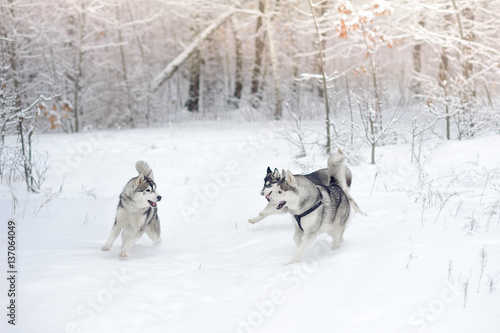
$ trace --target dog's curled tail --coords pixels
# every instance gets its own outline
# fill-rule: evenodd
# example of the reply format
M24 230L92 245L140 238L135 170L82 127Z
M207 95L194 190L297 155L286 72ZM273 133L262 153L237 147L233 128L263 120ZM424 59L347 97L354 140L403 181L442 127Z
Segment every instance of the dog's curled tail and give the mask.
M347 191L350 184L350 178L347 182L346 175L347 177L346 171L346 167L344 163L346 158L339 148L338 153L334 153L329 156L327 164L330 176L334 178L335 182L343 189L341 190Z
M139 161L137 161L135 166L138 173L143 175L148 178L153 179L153 174L152 170L149 165L145 162L141 160Z
M359 207L355 201L350 194L349 187L351 183L352 178L352 174L351 172L344 163L346 159L345 156L339 148L338 152L332 154L328 159L328 168L330 176L334 178L338 186L340 186L346 195L352 208L353 208L355 212L364 215L366 215Z

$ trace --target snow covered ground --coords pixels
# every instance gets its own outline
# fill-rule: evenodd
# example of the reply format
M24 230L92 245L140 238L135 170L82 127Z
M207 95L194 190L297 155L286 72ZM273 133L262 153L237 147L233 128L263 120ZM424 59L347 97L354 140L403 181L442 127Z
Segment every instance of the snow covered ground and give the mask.
M498 154L500 136L487 136L468 141L424 144L422 155L428 157L420 170L410 163L410 144L404 144L377 148L378 163L374 166L364 163L350 166L353 172L352 195L368 216L355 215L345 234L345 241L340 249L330 252L330 239L325 236L319 238L300 264L284 265L294 254L292 218L288 215L273 216L255 225L247 223L267 204L259 194L267 166L290 169L296 174L325 167L327 157L314 150L305 158L294 159L296 151L267 124L215 122L181 124L165 128L112 131L72 135L40 135L37 150L48 152L48 177L39 195L26 195L22 183L14 184L18 204L14 207L9 189L5 184L0 184L2 269L7 274L7 223L12 217L16 223L17 253L16 327L7 324L8 281L4 278L0 284L3 308L1 332L384 332L500 332L500 227L499 223L500 161ZM136 175L134 164L141 158L152 166L162 200L159 204L163 243L155 246L145 235L123 260L117 256L122 241L119 237L109 252L101 251L112 225L120 191L128 180Z

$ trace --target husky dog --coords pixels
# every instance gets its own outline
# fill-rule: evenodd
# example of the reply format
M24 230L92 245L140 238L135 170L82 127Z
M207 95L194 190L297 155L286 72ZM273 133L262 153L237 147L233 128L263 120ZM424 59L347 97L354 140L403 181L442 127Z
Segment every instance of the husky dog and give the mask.
M160 223L157 211L157 202L161 201L161 197L156 191L156 185L153 179L153 172L147 163L143 161L138 161L135 166L139 175L131 179L124 188L120 195L115 221L109 237L106 243L102 248L103 251L108 251L121 231L122 239L122 250L117 254L121 257L127 257L127 253L144 232L155 242L161 242L160 233Z
M340 186L335 184L328 186L315 184L305 176L298 175L294 175L288 170L284 176L278 183L275 190L271 194L269 198L271 204L276 205L276 210L282 210L287 208L288 212L293 215L294 219L295 231L293 238L298 248L296 253L289 262L289 264L299 262L305 251L311 246L315 239L319 234L326 233L333 238L333 245L332 249L337 249L343 240L343 234L350 217L350 206L348 198Z
M317 185L326 185L324 186L336 185L342 188L349 200L355 212L365 215L351 196L349 191L352 181L352 171L344 164L345 160L345 156L339 148L338 152L331 155L328 160L328 168L320 169L309 174L302 175ZM275 168L273 172L268 166L266 176L264 179L264 186L260 193L269 201L269 198L278 183L284 175L284 170L280 176L280 172ZM256 217L249 219L249 223L256 223L268 216L274 214L283 214L287 212L287 209L277 210L275 205L269 203L261 213Z
M320 184L329 185L333 183L347 188L351 188L352 178L352 172L347 166L343 165L345 160L345 156L339 148L338 152L331 155L328 160L328 168L320 169L304 176L319 186ZM277 184L281 178L279 171L275 168L273 172L270 167L268 167L266 176L264 179L264 186L260 193L263 196L267 197L272 190L273 186ZM343 181L345 178L345 184Z

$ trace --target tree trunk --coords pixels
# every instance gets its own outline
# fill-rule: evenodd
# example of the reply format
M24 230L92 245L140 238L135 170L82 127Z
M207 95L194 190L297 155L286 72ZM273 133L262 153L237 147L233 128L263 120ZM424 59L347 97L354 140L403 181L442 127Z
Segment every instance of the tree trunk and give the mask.
M422 49L423 43L419 42L414 46L413 51L413 62L414 72L420 74L422 70ZM418 79L412 87L413 92L416 94L420 94L422 93L421 89L421 85L420 80L419 82ZM421 13L419 23L418 21L419 26L424 27L425 24L424 17L423 13Z
M375 109L375 119L374 119L376 126L376 132L382 131L382 109L381 102L378 85L378 80L375 61L376 44L372 50L370 47L367 38L367 31L362 23L362 26L363 37L366 49L369 62L370 70L372 77L374 87Z
M329 114L330 111L329 104L326 76L324 63L323 49L321 41L322 36L320 33L319 27L315 11L312 1L313 0L309 0L309 5L311 10L314 23L316 31L317 43L319 50L319 63L320 69L322 76L322 81L324 94L323 94L325 102L325 110L326 134L327 138L326 145L326 154L329 155L331 154L331 141L330 126L331 126Z
M371 164L374 165L375 163L375 157L376 141L375 139L377 134L375 129L374 120L372 116L368 113L368 119L370 127L371 134L371 138L370 142L371 146Z
M443 47L441 55L441 61L439 67L439 71L438 84L442 87L444 92L445 106L445 110L446 118L445 116L446 124L446 138L450 141L450 117L448 116L449 112L449 105L448 101L449 97L449 86L448 63L448 58L447 51L446 47Z
M318 29L321 24L324 18L327 13L328 0L324 0L321 4L320 9L319 7L320 14L319 19L317 16L316 18L318 27ZM327 29L323 29L317 42L320 43L319 47L321 50L325 50L326 48ZM318 88L318 95L320 98L324 98L325 90L323 85L321 84ZM323 69L324 63L323 65L318 57L317 61L317 65L319 72L323 71Z
M448 51L447 47L443 47L441 52L439 68L438 84L442 87L444 95L445 103L445 110L446 118L445 116L446 128L446 136L447 140L451 140L451 132L450 128L451 124L451 120L449 115L450 101L450 96L449 86L450 82L449 71L449 64ZM444 17L444 30L446 31L450 30L453 23L453 19L451 14L446 14Z
M79 132L81 127L79 114L81 114L79 102L80 80L82 76L83 47L83 40L85 36L84 30L85 24L85 0L80 0L80 8L77 9L78 35L77 53L76 66L76 73L74 83L74 114L75 118L74 129L75 132Z
M275 107L275 112L274 117L278 120L282 118L282 99L280 86L280 82L278 62L276 51L274 36L274 30L271 19L270 12L270 0L265 0L265 17L266 29L269 42L269 49L273 74L274 89Z
M455 10L456 17L457 23L459 30L459 35L462 40L466 41L467 39L465 35L463 27L461 18L455 0L451 0L452 3ZM463 59L463 74L466 80L467 79L468 79L470 75L469 66L467 59Z
M188 99L185 104L188 110L192 112L199 112L200 88L200 82L201 62L201 58L200 51L196 51L191 58L190 85L189 83L189 95Z
M21 87L19 79L18 64L19 59L18 58L17 45L14 37L11 41L6 44L10 46L8 47L9 51L9 60L11 68L14 92L14 112L20 115L21 110L22 106L21 91ZM13 24L15 24L15 13L14 9L13 0L9 0L9 9L10 15L12 19Z
M134 113L132 109L132 95L130 89L130 85L128 80L125 53L123 45L124 41L123 39L120 18L120 10L118 4L116 7L116 14L118 29L118 36L120 52L121 63L122 69L122 75L124 83L125 91L127 97L127 101L128 121L130 126L134 128Z
M476 94L474 86L470 79L473 71L472 56L473 51L469 42L473 39L472 26L465 23L470 22L474 22L474 14L472 10L466 7L462 11L462 15L466 20L463 21L456 3L456 0L451 0L454 9L459 32L460 39L463 41L460 45L461 51L461 60L463 79L464 83L461 85L459 94L461 98L461 102L458 122L459 126L459 139L464 134L469 137L474 136L476 129L476 117L473 110L474 106L473 100ZM464 132L462 134L462 128Z
M258 94L259 90L259 85L260 75L262 67L262 61L264 53L264 34L262 30L263 22L263 18L261 14L257 19L256 29L255 46L255 58L254 67L252 73L251 94L255 96L260 100L263 98ZM265 0L259 0L259 11L264 15L265 7ZM256 100L254 107L259 106Z
M201 62L201 53L199 48L197 48L191 57L190 73L189 90L189 95L188 99L185 104L188 110L192 112L199 112L200 88ZM196 21L196 18L194 18L191 28L193 39L197 37L195 37L198 33L198 29Z
M235 106L238 107L239 103L238 101L242 98L243 84L243 59L242 42L238 35L238 23L235 17L233 16L231 21L232 25L233 35L234 33L235 53L236 60L235 75L235 83L233 97Z
M142 64L142 73L144 82L148 82L150 75L150 71L147 63L143 45L143 41L141 40L140 33L142 33L138 30L136 25L133 25L133 29L135 30L136 37L136 41L139 48ZM145 113L146 123L149 128L150 122L150 117L151 107L150 105L151 95L148 88L145 92L146 98L146 108ZM129 16L131 22L134 22L134 17L130 3L130 0L127 0L126 3Z
M351 146L353 146L354 138L354 121L352 105L350 93L350 89L348 77L347 73L345 77L346 79L346 91L348 100L350 115L350 140Z

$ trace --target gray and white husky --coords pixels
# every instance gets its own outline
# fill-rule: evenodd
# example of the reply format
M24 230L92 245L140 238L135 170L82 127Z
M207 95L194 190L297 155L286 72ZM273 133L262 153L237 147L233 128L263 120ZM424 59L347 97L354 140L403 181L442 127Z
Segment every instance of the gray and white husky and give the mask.
M334 184L329 186L323 185L317 185L304 176L298 175L294 175L288 170L284 176L278 183L275 189L269 197L270 204L276 205L276 210L282 210L286 208L289 213L293 215L294 219L295 232L293 238L298 248L296 253L289 262L289 264L299 262L304 253L312 244L319 234L326 233L333 238L333 245L332 250L338 248L343 240L343 234L350 217L350 207L349 200L342 188L338 185Z
M336 185L342 188L355 212L365 215L350 194L349 190L352 182L352 172L345 164L345 156L339 148L337 153L332 154L328 159L327 168L320 169L309 174L303 175L305 177L316 185L326 185L324 186ZM281 175L277 168L273 171L268 167L266 176L264 179L264 186L260 194L264 196L269 202L269 199L279 181L284 177L284 169ZM286 208L278 210L274 204L270 203L256 217L249 219L250 224L256 223L262 220L269 215L278 214L282 214L287 212Z
M143 161L138 161L135 166L139 175L131 179L126 185L120 195L115 221L109 237L102 250L107 251L112 247L113 243L121 231L122 241L122 248L118 255L121 257L127 257L127 253L135 243L145 232L154 242L161 242L160 233L160 223L157 211L157 202L161 201L161 197L156 191L156 185L153 179L153 172L147 163Z

